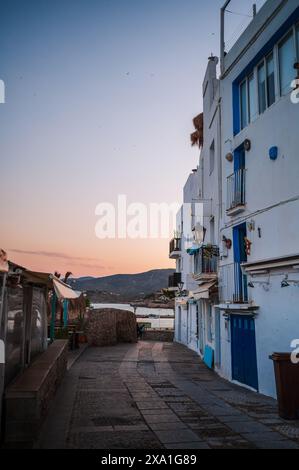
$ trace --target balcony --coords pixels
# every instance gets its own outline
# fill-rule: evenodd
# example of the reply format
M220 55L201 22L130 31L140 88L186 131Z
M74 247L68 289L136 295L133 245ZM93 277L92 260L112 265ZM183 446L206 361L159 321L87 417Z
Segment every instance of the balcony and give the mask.
M217 279L218 264L219 254L219 248L214 245L203 245L194 256L194 279L198 281L209 281Z
M240 263L232 263L227 265L220 267L219 272L219 292L220 302L224 304L243 304L248 302L248 297L247 276L243 274Z
M177 273L177 272L170 276L169 277L168 288L171 290L177 290L179 287L180 282L181 284L182 277L181 273Z
M174 238L170 241L169 254L169 258L172 259L176 259L180 258L181 254L181 238Z
M227 179L227 215L233 216L237 214L245 209L246 201L246 169L241 169L236 171L231 175Z

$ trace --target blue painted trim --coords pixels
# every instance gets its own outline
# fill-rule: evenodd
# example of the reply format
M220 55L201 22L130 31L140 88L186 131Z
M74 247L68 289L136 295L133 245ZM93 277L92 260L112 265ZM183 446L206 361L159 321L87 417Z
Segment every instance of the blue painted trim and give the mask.
M235 227L233 227L233 244L234 262L236 263L240 263L241 257L240 249L239 236L239 226Z
M245 153L244 144L242 143L239 147L234 150L234 172L236 172L241 169L244 169L245 167Z
M240 103L239 86L242 81L248 76L263 58L271 52L274 47L283 37L290 29L299 19L299 6L283 24L271 38L251 61L234 81L232 85L233 89L233 128L234 136L238 134L241 130L240 125Z
M241 263L247 261L245 252L245 248L243 244L243 237L246 236L247 232L247 227L246 223L243 223L239 225L234 227L233 228L233 232L234 254L234 261L237 263Z
M233 124L234 136L235 136L241 131L241 127L240 104L240 82L235 81L233 84L233 88L232 92L233 96Z
M64 299L63 304L63 317L64 327L66 328L68 325L68 309L69 301L66 299Z

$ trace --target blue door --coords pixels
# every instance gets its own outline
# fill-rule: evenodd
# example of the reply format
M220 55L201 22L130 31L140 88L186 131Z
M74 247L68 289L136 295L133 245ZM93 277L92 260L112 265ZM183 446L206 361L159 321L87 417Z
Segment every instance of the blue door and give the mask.
M256 349L255 324L254 318L242 315L231 315L231 338L232 360L232 379L258 390L257 360Z
M234 301L242 303L248 301L248 297L247 278L242 272L241 268L241 264L247 262L247 255L245 247L245 239L247 235L247 229L246 222L233 228L233 246L234 252L235 274L235 288Z

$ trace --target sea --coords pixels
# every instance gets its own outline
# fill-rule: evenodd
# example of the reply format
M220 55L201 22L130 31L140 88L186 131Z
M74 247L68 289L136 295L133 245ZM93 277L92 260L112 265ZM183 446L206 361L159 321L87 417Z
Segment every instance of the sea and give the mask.
M149 328L156 329L174 329L174 310L172 309L151 308L141 307L137 307L135 314L139 317L137 318L138 323L143 323L147 324ZM92 304L93 309L103 309L110 308L122 310L126 310L134 312L134 307L129 304L110 304L101 303L97 304ZM168 317L166 318L160 318L163 317Z

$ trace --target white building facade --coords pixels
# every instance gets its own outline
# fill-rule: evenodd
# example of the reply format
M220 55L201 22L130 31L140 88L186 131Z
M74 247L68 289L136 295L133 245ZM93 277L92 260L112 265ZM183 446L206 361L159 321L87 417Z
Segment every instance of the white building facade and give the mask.
M194 119L196 131L191 137L195 136L193 142L201 149L198 168L188 180L184 189L184 205L179 217L178 226L182 226L178 232L180 236L181 249L177 254L177 271L181 272L182 292L176 299L176 340L194 350L210 364L220 355L220 351L215 351L215 341L220 333L220 312L215 306L219 304L217 281L218 272L220 221L222 216L221 147L220 106L219 83L217 71L218 57L210 57L203 85L203 114ZM190 191L191 186L196 190ZM184 223L179 225L182 218Z
M208 246L207 256L211 259L210 249L214 247L216 272L197 274L193 264L193 274L199 288L184 293L188 306L194 302L198 313L195 328L198 341L196 350L206 357L220 375L266 395L276 397L276 391L273 364L269 357L274 352L291 352L299 333L299 166L298 149L299 145L298 124L299 115L298 92L295 88L299 58L299 0L268 0L233 47L222 59L220 81L216 77L216 65L213 73L213 58L209 60L204 86L204 122L203 141L198 176L202 177L201 188L203 211L204 238L199 245L199 252ZM209 105L209 79L214 73L214 91ZM181 342L189 346L181 334ZM196 247L193 263L196 262Z

